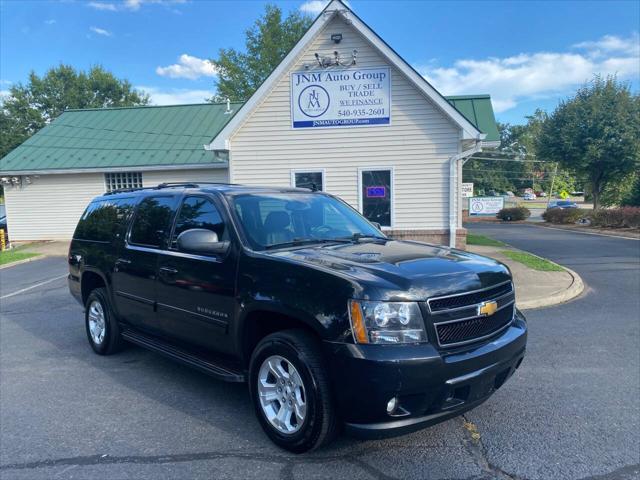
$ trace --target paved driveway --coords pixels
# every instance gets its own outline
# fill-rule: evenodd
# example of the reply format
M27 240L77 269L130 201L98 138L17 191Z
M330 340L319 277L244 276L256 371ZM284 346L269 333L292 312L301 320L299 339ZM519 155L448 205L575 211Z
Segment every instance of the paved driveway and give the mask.
M245 386L218 382L149 352L133 347L114 357L99 357L92 353L85 338L80 307L67 295L64 258L50 258L0 271L0 478L76 478L109 479L132 478L305 478L469 478L593 478L606 479L639 477L640 325L640 242L556 231L521 225L491 225L473 228L566 264L581 274L590 287L586 295L570 304L529 313L530 339L528 356L517 374L485 404L462 417L402 438L364 443L343 437L326 450L296 457L273 447L255 421Z

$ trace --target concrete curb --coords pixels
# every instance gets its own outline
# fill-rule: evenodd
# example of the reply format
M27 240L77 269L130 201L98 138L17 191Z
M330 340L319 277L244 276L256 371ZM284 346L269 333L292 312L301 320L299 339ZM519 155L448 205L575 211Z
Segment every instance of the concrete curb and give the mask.
M517 307L522 310L529 310L552 306L565 303L579 296L583 292L585 287L582 278L574 271L564 266L560 265L572 278L572 282L569 287L544 298L525 301L516 301Z
M0 270L16 266L22 264L27 263L45 258L47 256L43 254L17 261L2 265L0 265Z

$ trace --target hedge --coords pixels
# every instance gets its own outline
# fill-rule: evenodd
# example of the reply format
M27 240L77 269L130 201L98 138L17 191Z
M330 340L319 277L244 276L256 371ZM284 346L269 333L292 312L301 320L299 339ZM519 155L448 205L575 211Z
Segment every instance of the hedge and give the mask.
M592 211L584 209L569 209L554 208L547 210L542 214L542 218L547 222L557 224L574 224L584 218L590 218Z
M594 226L608 228L640 228L640 207L621 207L623 208L603 209L599 209L592 212L591 217L591 225Z
M530 210L524 207L514 207L512 208L504 208L497 213L497 218L506 221L517 221L524 220L530 216L531 214Z

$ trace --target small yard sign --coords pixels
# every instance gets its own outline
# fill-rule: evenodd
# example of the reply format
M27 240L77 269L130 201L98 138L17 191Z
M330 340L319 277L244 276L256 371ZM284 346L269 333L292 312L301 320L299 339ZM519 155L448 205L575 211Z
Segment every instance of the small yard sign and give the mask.
M471 197L469 200L469 215L471 216L494 215L504 208L504 197Z
M472 183L462 183L461 194L462 194L462 198L469 198L473 197L474 184Z

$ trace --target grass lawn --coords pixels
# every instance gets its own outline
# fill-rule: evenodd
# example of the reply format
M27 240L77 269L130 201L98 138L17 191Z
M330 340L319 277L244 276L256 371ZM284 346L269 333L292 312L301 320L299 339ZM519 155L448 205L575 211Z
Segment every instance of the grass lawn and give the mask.
M532 269L540 271L564 271L564 269L560 266L547 260L543 259L531 254L525 252L506 250L500 252L507 257L513 260L521 263Z
M22 260L33 257L39 255L38 253L27 252L22 248L14 248L14 249L2 251L0 253L0 265L11 263L17 261Z
M483 235L468 233L467 236L467 244L470 245L487 246L504 247L505 245L504 243Z

